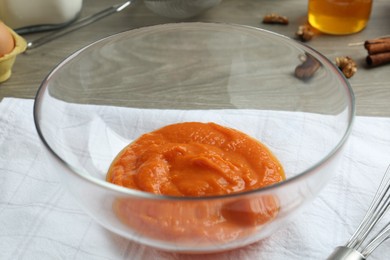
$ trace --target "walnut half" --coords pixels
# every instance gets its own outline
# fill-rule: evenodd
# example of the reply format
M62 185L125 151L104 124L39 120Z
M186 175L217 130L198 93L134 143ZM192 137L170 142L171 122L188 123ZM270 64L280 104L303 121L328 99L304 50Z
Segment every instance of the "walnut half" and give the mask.
M296 33L296 35L301 41L306 42L311 40L314 36L315 35L313 30L312 30L311 26L307 25L302 25L298 27L298 29Z
M351 58L347 56L339 56L341 57L336 57L336 65L342 72L346 78L350 78L355 74L357 70L357 66L354 60Z
M289 21L287 17L283 16L280 15L275 13L270 13L272 14L268 14L263 17L263 23L266 24L277 24L288 25Z

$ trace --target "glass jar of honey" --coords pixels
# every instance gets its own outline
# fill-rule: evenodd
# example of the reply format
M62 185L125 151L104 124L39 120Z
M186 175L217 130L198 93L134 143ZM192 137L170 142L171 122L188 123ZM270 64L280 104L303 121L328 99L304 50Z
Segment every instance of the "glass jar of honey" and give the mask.
M372 5L372 0L309 0L308 5L308 20L311 26L312 26L320 31L325 33L339 35L350 34L358 32L365 28L370 16Z

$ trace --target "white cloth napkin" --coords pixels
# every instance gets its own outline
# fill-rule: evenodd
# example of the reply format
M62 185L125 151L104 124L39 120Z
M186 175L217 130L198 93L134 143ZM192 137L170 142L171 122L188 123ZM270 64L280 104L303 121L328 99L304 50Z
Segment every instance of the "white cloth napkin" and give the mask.
M185 259L277 259L325 259L336 246L345 244L362 218L390 161L390 118L357 117L351 136L344 150L336 175L315 200L299 214L297 218L286 227L268 238L246 247L222 253L206 255L187 255L164 252L137 244L112 233L102 228L79 208L76 202L63 188L52 166L48 163L49 157L38 137L34 126L32 112L33 100L5 98L0 104L0 259ZM383 259L390 258L390 243L386 242L373 253L370 259Z

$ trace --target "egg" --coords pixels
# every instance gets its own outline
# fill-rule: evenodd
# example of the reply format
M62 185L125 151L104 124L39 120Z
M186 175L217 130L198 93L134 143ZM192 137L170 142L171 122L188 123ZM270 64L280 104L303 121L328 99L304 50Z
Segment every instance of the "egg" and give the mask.
M15 45L14 39L10 31L6 25L2 22L0 20L0 58L9 53L14 49Z

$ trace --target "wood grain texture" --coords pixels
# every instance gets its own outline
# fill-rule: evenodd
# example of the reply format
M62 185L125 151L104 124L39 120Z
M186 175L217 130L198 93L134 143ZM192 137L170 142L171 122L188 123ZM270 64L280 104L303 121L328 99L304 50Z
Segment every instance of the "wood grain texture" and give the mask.
M73 52L97 40L122 31L145 26L174 22L178 20L161 17L153 13L146 8L142 1L138 1L133 7L113 15L33 50L18 56L13 69L13 76L8 80L0 85L0 99L7 97L34 98L39 85L51 69ZM362 45L349 46L349 43L355 43L380 36L390 34L390 2L386 0L375 0L371 18L366 29L359 33L346 36L319 35L307 44L323 54L332 61L338 56L350 56L358 62L358 72L349 80L355 93L357 109L357 115L372 116L390 116L390 65L370 69L365 66L366 51ZM242 24L258 27L273 31L294 38L298 26L306 22L307 2L300 0L223 0L219 6L209 10L200 16L184 21L207 21ZM81 16L85 16L101 10L112 4L124 2L122 1L85 0ZM290 23L286 26L261 24L262 16L274 12L289 17ZM23 35L28 41L37 38L46 33Z

